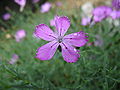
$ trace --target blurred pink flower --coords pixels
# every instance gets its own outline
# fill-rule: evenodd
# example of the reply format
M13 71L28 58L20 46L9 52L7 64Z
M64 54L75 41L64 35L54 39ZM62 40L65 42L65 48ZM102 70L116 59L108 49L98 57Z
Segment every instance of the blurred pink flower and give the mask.
M41 13L44 13L49 11L52 5L50 4L52 3L47 2L42 5L41 6L41 10L40 8Z
M16 54L13 54L11 60L10 59L9 64L15 64L19 58L20 57Z
M112 18L113 19L115 19L120 18L120 11L113 10L115 11L112 11L110 15Z
M17 3L19 6L20 4L20 11L22 12L26 4L26 0L14 0L16 4Z
M82 18L81 25L86 26L86 25L90 24L91 19L88 17L84 18Z
M56 6L62 6L62 2L58 1L57 3L56 1Z
M15 35L16 42L20 42L22 39L26 37L26 33L25 30L18 30Z
M120 0L112 0L112 6L116 9L120 9Z
M26 2L26 0L14 0L17 4L21 6L25 6Z
M100 6L96 8L93 10L93 19L95 22L99 22L108 17L112 11L112 9L110 7L106 6Z
M87 46L92 46L93 44L93 42L89 42L88 44L87 42Z
M94 41L94 45L97 46L101 47L104 43L102 37L99 35L94 36L96 37L96 40Z
M11 18L11 14L10 13L6 13L1 17L5 20L9 20Z
M37 3L41 0L32 0L32 3Z
M85 45L88 41L88 36L85 35L88 33L86 33L82 31L81 31L67 35L65 35L65 34L69 28L70 26L70 21L68 17L64 16L57 16L55 20L55 25L56 31L54 32L45 24L39 24L36 28L34 33L35 33L37 37L47 41L51 41L50 42L42 46L37 49L36 58L40 59L41 60L50 60L52 58L56 51L59 46L61 47L62 51L62 55L65 61L71 63L73 63L77 61L80 56L78 52L80 52L74 47L81 47Z

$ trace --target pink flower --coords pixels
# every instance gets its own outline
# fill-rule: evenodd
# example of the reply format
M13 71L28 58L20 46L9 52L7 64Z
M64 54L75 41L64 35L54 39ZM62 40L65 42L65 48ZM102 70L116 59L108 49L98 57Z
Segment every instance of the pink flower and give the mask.
M32 3L37 3L41 0L32 0Z
M120 9L120 0L112 0L112 6L116 9Z
M96 38L95 42L94 40L94 45L97 46L102 47L102 46L104 43L101 36L97 35L95 36Z
M75 47L80 47L84 46L87 42L88 40L85 38L89 37L85 35L87 34L82 31L74 33L64 36L70 26L70 20L65 16L61 16L63 17L56 17L55 22L56 31L54 33L47 25L43 24L39 24L36 28L34 34L35 32L36 36L44 40L49 41L50 41L50 42L37 49L36 58L37 58L41 60L50 60L52 58L56 51L59 46L61 47L62 51L62 55L65 61L71 63L76 62L80 56L78 53L78 49L77 51Z
M60 6L58 7L62 6L62 2L58 1L57 3L56 1L56 6Z
M85 26L89 24L90 24L91 19L88 17L86 18L82 18L81 25Z
M9 64L15 64L19 58L20 57L16 54L13 54L11 60L10 59Z
M4 20L9 20L11 18L11 14L10 13L6 13L2 16Z
M22 39L26 37L26 33L25 30L18 30L15 35L16 42L20 42Z
M120 18L120 11L113 10L115 11L112 11L110 15L112 18L113 19L115 19Z
M48 11L50 10L51 6L52 5L48 2L47 2L41 6L41 11L40 9L41 13L49 12Z
M22 12L26 4L26 0L14 0L16 4L17 3L19 6L20 4L20 11Z
M89 42L88 44L87 42L87 46L92 46L93 44L93 42Z
M95 22L99 22L108 17L112 11L112 9L110 7L106 6L100 6L96 8L93 10L93 19Z

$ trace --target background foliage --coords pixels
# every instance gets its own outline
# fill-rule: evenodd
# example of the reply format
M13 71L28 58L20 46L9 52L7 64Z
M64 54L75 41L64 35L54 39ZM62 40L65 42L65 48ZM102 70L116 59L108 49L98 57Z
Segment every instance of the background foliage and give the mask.
M100 23L95 24L93 27L85 26L81 26L80 23L81 18L80 15L80 8L74 8L70 10L64 10L64 8L58 8L54 7L47 13L43 14L39 12L38 4L36 4L36 10L34 13L31 9L31 5L27 5L25 9L22 13L20 12L9 9L8 12L12 14L12 16L11 20L4 22L1 18L0 23L4 28L5 29L1 28L0 33L0 89L3 90L9 89L12 90L40 90L38 89L49 90L67 90L71 89L88 90L118 90L120 87L120 34L119 25L118 27L114 27L105 20ZM71 21L71 26L67 34L72 32L76 32L82 30L89 34L89 42L94 42L95 40L96 35L100 35L101 36L104 43L101 47L92 45L79 48L81 57L79 59L76 63L66 63L63 59L61 53L62 52L57 51L53 58L51 60L47 61L41 61L37 59L34 58L36 51L37 48L48 42L46 42L42 40L39 40L33 37L33 33L36 25L41 24L39 23L44 23L48 25L50 20L53 19L55 14L60 15L64 15L69 17ZM13 37L9 39L6 38L6 34L10 34L10 35L14 36L15 32L20 29L24 29L27 33L27 37L22 41L23 42L17 43ZM20 58L17 62L17 63L12 65L8 63L11 57L14 53L18 54ZM53 7L55 2L51 1L52 4L53 2ZM54 26L50 28L54 29Z

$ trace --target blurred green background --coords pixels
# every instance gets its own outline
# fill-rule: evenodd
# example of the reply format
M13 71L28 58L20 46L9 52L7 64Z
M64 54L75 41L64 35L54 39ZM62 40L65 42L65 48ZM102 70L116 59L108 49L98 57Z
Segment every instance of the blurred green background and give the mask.
M1 18L0 19L0 90L119 90L120 86L120 27L118 26L114 27L109 23L105 20L100 23L98 23L91 27L87 26L81 26L81 14L82 12L80 7L85 3L81 0L52 0L47 1L51 3L52 7L49 12L45 13L40 13L40 5L46 2L46 1L42 0L38 3L32 4L30 0L28 0L23 12L19 12L19 6L12 0L2 0L0 3ZM89 42L87 43L92 43L96 41L96 35L100 36L103 42L103 46L87 45L79 48L81 57L79 59L76 63L68 63L64 61L61 54L58 50L51 60L45 61L41 61L34 58L36 54L36 49L43 45L47 43L46 41L40 39L36 39L33 35L34 30L36 25L43 23L49 25L53 29L55 28L50 25L50 20L54 18L55 15L64 16L68 16L71 21L71 26L68 31L67 34L74 32L77 32L82 30L89 34ZM14 36L17 30L24 29L27 33L26 37L20 42L16 42ZM13 54L18 54L19 58L15 64L9 64L10 59L11 59ZM12 15L10 20L6 21L2 20L2 16L6 12L8 12ZM94 2L94 7L98 5L105 4L105 2L101 2L100 0L96 1L92 0L88 2ZM60 6L56 6L56 2L60 1L63 4ZM7 9L5 8L7 5Z

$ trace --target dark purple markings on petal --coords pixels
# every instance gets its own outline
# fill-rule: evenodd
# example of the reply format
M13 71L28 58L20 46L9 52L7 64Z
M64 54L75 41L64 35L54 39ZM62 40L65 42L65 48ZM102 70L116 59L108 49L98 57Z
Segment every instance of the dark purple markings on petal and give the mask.
M61 37L62 35L62 27L59 32L60 34Z
M81 32L74 33L64 36L64 40L68 42L72 45L78 47L84 46L88 41L88 39L85 39L89 37L85 35L88 34L83 32L84 31L79 31Z
M50 42L37 49L36 58L40 59L41 60L50 60L52 58L56 51L59 45L60 44L55 41L51 41L53 42Z
M51 41L55 39L56 39L56 35L54 33L48 26L44 24L41 24L37 26L36 27L34 34L37 35L35 36L44 40Z
M60 45L62 49L62 55L65 61L69 63L72 63L77 61L80 56L78 53L78 51L72 46L68 43L66 42L62 43Z
M55 45L59 43L57 42L55 42L52 46L51 44L51 48Z
M66 49L68 49L66 45L63 43L62 43Z
M57 38L51 35L48 36L52 37L56 39Z

